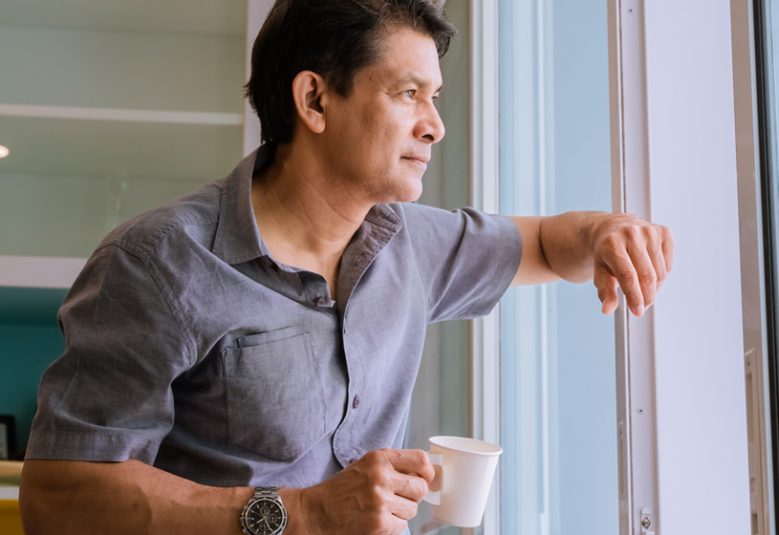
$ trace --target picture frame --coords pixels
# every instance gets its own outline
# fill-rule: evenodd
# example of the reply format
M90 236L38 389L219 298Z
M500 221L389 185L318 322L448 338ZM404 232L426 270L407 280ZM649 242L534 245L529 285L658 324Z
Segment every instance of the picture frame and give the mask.
M14 459L16 454L15 420L14 415L0 414L0 460L10 460Z

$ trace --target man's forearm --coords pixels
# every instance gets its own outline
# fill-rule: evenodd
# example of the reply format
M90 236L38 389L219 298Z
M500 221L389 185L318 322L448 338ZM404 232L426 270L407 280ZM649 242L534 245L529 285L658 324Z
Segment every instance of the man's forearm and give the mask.
M539 240L540 246L551 270L561 278L569 282L580 283L592 280L593 276L593 229L598 222L609 215L605 212L583 211L572 211L549 217L541 218L539 225Z
M512 284L539 284L562 279L572 282L584 282L593 278L593 260L591 238L593 222L601 219L606 213L580 211L545 217L514 217L513 219L522 237L523 244L522 259Z
M674 246L671 231L665 226L649 223L629 214L579 211L548 217L513 217L523 241L523 253L513 284L536 284L562 279L577 283L593 280L604 313L612 313L619 304L618 287L624 293L628 307L635 315L640 316L653 304L656 294L672 267Z
M237 487L223 488L200 485L137 461L106 463L31 460L25 463L20 492L20 503L26 534L31 535L56 533L60 535L91 533L129 534L168 534L240 535L241 531L239 517L242 509L253 493L252 487ZM289 515L288 533L301 533L297 489L284 489L281 494Z

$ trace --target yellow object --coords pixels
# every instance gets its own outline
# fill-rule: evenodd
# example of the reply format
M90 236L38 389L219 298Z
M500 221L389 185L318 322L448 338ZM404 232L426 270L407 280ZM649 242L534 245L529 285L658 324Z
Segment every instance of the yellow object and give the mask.
M0 461L0 485L9 485L18 486L20 481L23 466L23 462L17 461ZM0 535L4 535L1 531Z
M24 535L22 527L18 500L0 499L0 535Z

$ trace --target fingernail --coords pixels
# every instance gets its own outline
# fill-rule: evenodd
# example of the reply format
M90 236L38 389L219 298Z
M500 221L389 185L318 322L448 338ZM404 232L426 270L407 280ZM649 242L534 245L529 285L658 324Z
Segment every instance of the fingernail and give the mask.
M644 314L644 312L645 310L643 305L639 305L636 309L636 314L638 317L642 317Z

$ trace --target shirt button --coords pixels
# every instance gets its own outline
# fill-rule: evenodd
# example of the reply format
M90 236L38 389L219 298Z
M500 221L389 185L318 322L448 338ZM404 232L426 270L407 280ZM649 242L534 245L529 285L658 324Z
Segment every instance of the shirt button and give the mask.
M353 400L352 406L354 410L355 409L358 408L360 404L360 400L359 396L355 396Z

